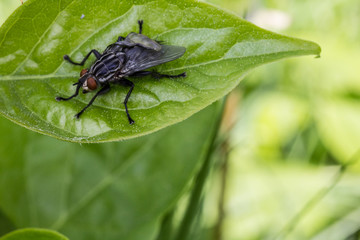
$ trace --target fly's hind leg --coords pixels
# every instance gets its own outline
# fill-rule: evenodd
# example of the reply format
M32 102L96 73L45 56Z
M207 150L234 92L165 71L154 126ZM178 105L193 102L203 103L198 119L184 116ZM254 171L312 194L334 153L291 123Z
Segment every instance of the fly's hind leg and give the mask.
M142 34L143 24L143 20L138 20L139 28L139 34Z
M113 83L118 84L119 84L126 87L130 87L130 89L127 94L124 100L124 103L127 116L130 125L134 124L134 121L130 116L127 105L128 99L129 99L132 92L134 88L134 83L129 80L124 78L120 78Z
M140 71L135 73L130 77L141 77L150 75L154 78L156 79L167 78L171 78L169 79L175 78L186 77L186 72L180 73L182 74L174 75L162 74L155 71Z
M125 37L121 36L119 36L117 42L120 42L125 40Z

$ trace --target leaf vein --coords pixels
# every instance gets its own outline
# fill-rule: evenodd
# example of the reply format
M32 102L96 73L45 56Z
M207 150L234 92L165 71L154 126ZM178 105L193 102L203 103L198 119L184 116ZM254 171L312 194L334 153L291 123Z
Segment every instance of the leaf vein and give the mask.
M43 33L39 39L34 45L30 51L27 55L26 57L17 67L10 75L15 75L15 74L25 63L30 57L36 48L40 43L41 41L44 37L49 31L53 25L53 24L57 19L62 12L66 9L73 3L74 3L74 0L72 0L63 10L58 13L54 19L49 25L48 27Z

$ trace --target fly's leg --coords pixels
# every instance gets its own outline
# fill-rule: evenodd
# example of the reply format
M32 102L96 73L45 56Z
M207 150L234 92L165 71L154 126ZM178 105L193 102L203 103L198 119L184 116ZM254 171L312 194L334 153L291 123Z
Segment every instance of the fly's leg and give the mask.
M72 61L68 55L65 55L63 56L64 60L68 61L69 62L74 65L79 65L83 66L84 64L91 54L92 52L96 57L98 60L101 56L101 55L97 50L93 49L92 49L84 58L80 63L75 63L77 62Z
M110 85L108 84L106 85L99 90L93 97L90 101L80 112L75 115L76 118L79 119L80 115L89 107L92 105L96 98L100 95L102 95L110 91Z
M124 101L125 108L128 120L130 125L134 124L134 120L130 117L130 115L128 111L127 103L134 88L134 83L129 80L122 78L121 78L117 80L113 83L119 84L126 87L130 87L130 89L127 94Z
M121 41L125 40L125 38L121 36L119 36L117 42L121 42Z
M143 20L138 20L139 28L139 34L142 34L143 24Z
M67 98L64 98L59 96L55 98L58 101L66 101L71 99L75 97L79 94L79 91L83 83L83 81L79 81L76 83L72 85L77 85L75 93L71 96Z
M171 78L169 79L175 78L186 77L186 72L184 72L180 74L176 75L172 75L162 74L157 72L151 71L140 71L135 73L130 77L141 77L145 76L150 75L154 78L156 79L167 78Z

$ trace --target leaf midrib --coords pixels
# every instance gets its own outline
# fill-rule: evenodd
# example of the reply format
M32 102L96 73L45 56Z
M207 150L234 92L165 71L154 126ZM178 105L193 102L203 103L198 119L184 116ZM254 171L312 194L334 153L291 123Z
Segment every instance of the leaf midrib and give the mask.
M38 79L40 80L45 79L70 78L74 78L78 76L74 74L64 74L58 75L51 73L53 74L35 75L5 75L1 76L0 74L0 84L2 80L3 81L9 81L28 80L33 80Z
M11 81L24 80L45 79L69 78L78 78L77 74L66 74L56 75L56 73L50 73L52 74L38 75L6 75L0 76L0 82L3 81ZM229 60L233 59L236 60L243 59L251 57L254 57L267 56L284 52L296 52L300 50L293 51L289 51L285 50L281 51L263 54L253 55L250 56L236 57L225 58L227 52L225 52L223 56L220 58L213 60L205 62L183 66L182 67L166 69L162 70L164 72L169 72L183 70L196 67L203 66L210 64L219 62L223 60Z

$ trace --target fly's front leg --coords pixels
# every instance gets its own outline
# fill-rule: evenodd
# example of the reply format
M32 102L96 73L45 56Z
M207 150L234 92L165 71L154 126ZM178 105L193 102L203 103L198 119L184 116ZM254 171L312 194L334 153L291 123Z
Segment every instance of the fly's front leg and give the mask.
M143 24L143 20L138 20L139 28L139 34L142 34Z
M126 87L130 87L130 89L127 94L124 101L125 108L128 119L128 120L131 125L134 124L134 120L130 117L130 115L128 111L127 103L134 88L134 83L129 80L124 78L121 78L117 80L113 83L119 84Z
M154 78L156 79L167 78L171 78L169 79L175 78L186 77L186 72L180 73L182 74L175 75L171 75L163 74L153 71L140 71L135 73L130 77L141 77L150 75Z
M71 99L75 97L79 94L79 91L84 81L79 80L77 83L76 83L72 85L77 85L75 93L71 96L67 98L64 98L59 96L55 98L58 101L66 101Z
M75 116L78 120L80 116L88 107L90 107L98 96L106 93L110 91L110 85L108 84L106 85L99 90L93 97L90 101L80 112L75 115Z
M64 60L68 61L69 62L74 65L79 65L83 66L84 64L91 54L92 52L96 57L98 60L101 56L101 55L97 50L93 49L92 49L84 58L80 63L75 63L77 62L72 61L68 55L65 55L63 56Z

